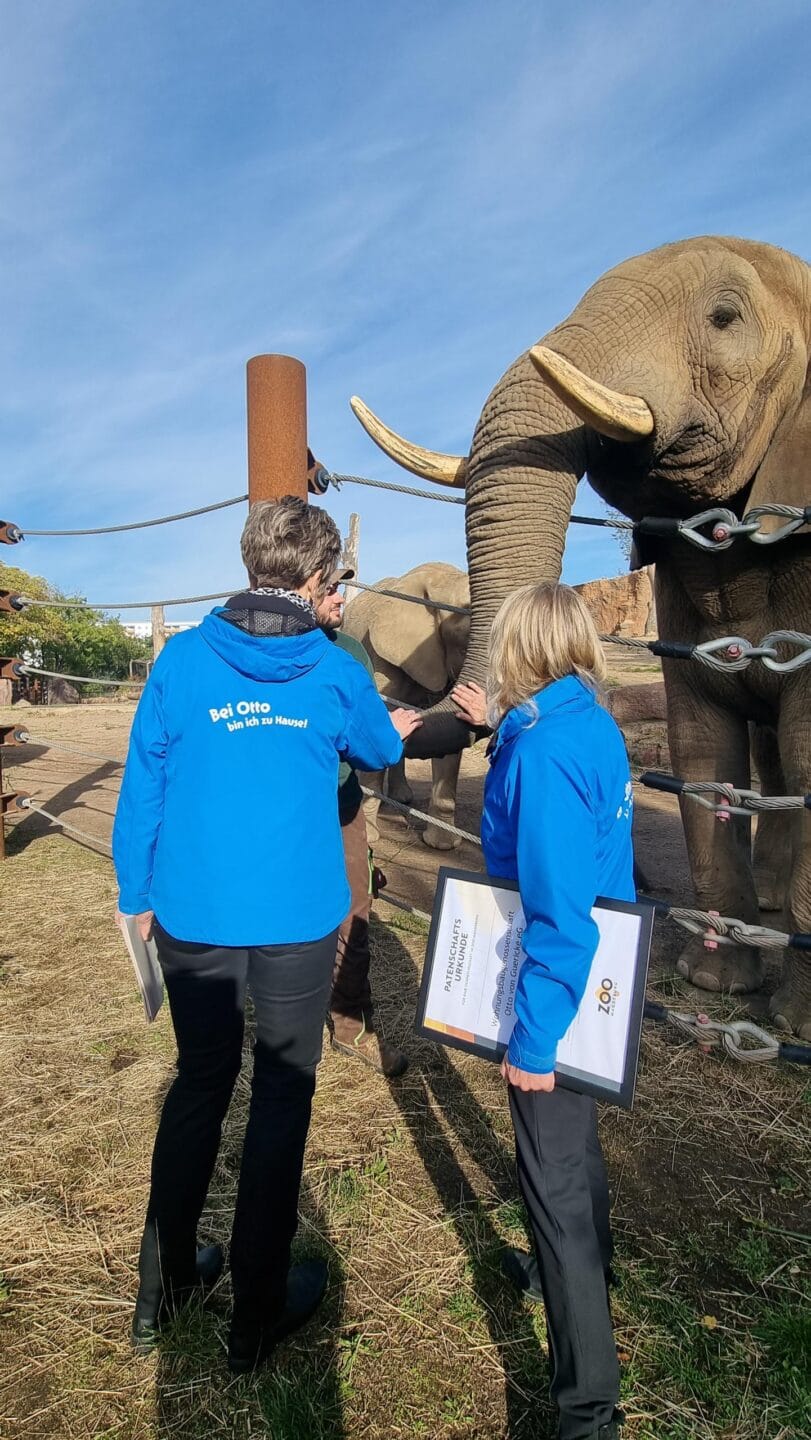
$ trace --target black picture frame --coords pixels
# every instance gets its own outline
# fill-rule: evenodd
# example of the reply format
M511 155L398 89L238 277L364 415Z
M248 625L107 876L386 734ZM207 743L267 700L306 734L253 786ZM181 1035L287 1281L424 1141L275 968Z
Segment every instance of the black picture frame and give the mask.
M640 922L629 1012L627 1045L622 1079L619 1085L597 1075L555 1066L556 1084L626 1109L632 1108L635 1091L647 977L655 914L654 908L648 901L628 902L597 896L595 908L636 915ZM504 1044L485 1045L443 1033L424 1022L447 883L451 879L491 888L505 889L518 893L517 882L477 872L442 866L439 870L424 964L418 998L414 1029L422 1037L492 1062L500 1062L507 1048Z

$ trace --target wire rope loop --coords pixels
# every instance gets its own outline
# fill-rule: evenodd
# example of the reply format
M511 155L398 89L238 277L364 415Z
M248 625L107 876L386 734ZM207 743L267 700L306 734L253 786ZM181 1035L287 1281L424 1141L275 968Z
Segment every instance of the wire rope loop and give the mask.
M729 548L736 537L735 530L739 523L734 513L730 509L715 507L701 512L678 523L678 534L695 546L707 550L720 550ZM701 533L701 526L713 525L713 532L708 536Z
M719 944L728 945L733 943L726 931L725 917L712 913L681 907L672 907L668 913L673 921L692 934L703 937L707 937L708 931L712 931L714 940Z
M811 636L794 631L781 630L770 633L762 639L761 646L770 653L762 655L764 666L773 671L781 673L793 672L811 663ZM797 647L799 653L788 659L781 661L777 652L774 648L779 645L787 645Z
M759 658L764 659L777 657L777 651L765 641L774 637L767 637L760 645L753 646L745 637L735 636L725 636L699 643L694 648L694 658L713 668L724 671L740 671L746 669L753 659Z
M778 542L793 534L802 527L811 523L811 507L807 506L803 508L776 504L756 507L746 513L745 519L757 521L755 532L750 537L755 544L770 545ZM767 516L787 519L786 524L772 531L763 531L760 527L760 520Z
M768 1063L778 1058L781 1043L751 1021L741 1020L724 1026L723 1035L723 1043L728 1053L736 1059L749 1063ZM743 1038L751 1039L760 1042L754 1046L745 1046L741 1043Z

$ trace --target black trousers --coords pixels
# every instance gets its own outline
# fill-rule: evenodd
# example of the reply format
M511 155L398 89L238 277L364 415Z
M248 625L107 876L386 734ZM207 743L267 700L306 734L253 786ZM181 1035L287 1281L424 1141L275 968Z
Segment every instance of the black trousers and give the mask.
M607 1280L612 1256L608 1184L597 1131L595 1102L589 1097L557 1087L551 1092L523 1092L510 1085L509 1096L515 1135L519 1183L530 1221L545 1303L552 1379L551 1392L560 1410L560 1440L581 1440L611 1420L619 1395L619 1370L609 1308Z
M157 1248L163 1292L181 1292L195 1280L196 1233L218 1152L222 1125L241 1065L246 992L251 995L257 1020L250 1106L239 1177L230 1254L236 1325L273 1322L283 1310L291 1243L296 1230L300 1181L336 948L336 931L315 942L246 949L206 946L174 939L156 922L155 933L178 1049L177 1074L164 1102L153 1153L150 1196L141 1255L141 1279L155 1273L154 1256Z

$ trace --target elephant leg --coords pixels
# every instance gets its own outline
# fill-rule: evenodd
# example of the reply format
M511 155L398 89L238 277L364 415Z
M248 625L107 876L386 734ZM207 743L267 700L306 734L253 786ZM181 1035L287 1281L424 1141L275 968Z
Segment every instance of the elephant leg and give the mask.
M399 762L388 769L387 795L392 799L403 804L410 805L413 800L413 793L406 778L405 767L405 759L401 758Z
M382 793L387 771L379 771L377 772L358 772L358 778L362 786L378 792L378 796L372 797L365 798L363 807L369 833L370 844L375 844L379 838L379 814L381 801L378 797Z
M787 890L795 840L794 833L800 819L790 811L760 813L757 819L753 852L754 881L760 910L776 912L784 910L787 898ZM751 750L762 794L774 796L787 793L780 758L776 731L768 726L752 725L751 730Z
M687 780L720 780L748 789L750 772L749 732L745 719L716 704L691 685L688 677L677 672L668 676L668 734L674 773ZM697 906L757 924L759 915L751 868L751 822L745 816L719 821L714 812L683 795L680 803ZM678 972L702 989L740 993L758 989L764 974L758 949L695 935L685 947L677 964Z
M461 757L460 753L432 760L432 790L429 813L450 824L455 824L456 794ZM422 836L424 843L431 848L439 850L449 850L458 848L461 843L460 837L452 835L440 827L428 824Z
M788 688L782 699L778 733L780 753L788 794L811 794L811 700L806 683ZM776 1025L796 1032L804 1041L811 1041L811 953L791 948L786 951L781 985L769 1004ZM806 808L800 814L794 830L794 851L789 883L789 931L793 934L811 934L811 810Z

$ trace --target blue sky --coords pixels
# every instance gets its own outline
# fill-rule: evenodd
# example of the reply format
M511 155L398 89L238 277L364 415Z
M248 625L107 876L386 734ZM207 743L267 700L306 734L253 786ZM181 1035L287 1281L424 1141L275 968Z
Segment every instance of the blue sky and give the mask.
M0 67L0 429L2 433L2 517L35 529L113 523L207 503L246 489L244 362L264 350L297 354L308 366L310 441L331 469L407 481L369 442L348 409L355 391L395 428L430 447L465 452L483 399L512 358L564 317L600 272L631 254L689 234L732 232L802 251L809 231L807 12L806 0L548 3L544 0L449 0L432 2L221 0L49 0L46 6L2 0ZM201 593L239 582L240 509L130 536L28 541L0 556L97 601ZM328 504L344 531L351 509L361 511L361 573L369 581L432 558L464 564L462 509L347 487ZM573 582L620 571L624 558L608 532L571 528L564 575ZM581 486L578 510L599 514L597 497Z

